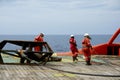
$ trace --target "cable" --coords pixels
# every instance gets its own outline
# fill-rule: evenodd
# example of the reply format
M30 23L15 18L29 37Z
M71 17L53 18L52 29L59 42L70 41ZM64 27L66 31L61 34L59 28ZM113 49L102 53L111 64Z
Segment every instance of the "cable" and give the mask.
M68 71L57 69L51 67L47 67L47 68L51 68L50 69L59 71L67 73L75 74L82 75L93 76L106 77L120 77L120 75L113 75L101 74L96 74L84 73L76 72Z

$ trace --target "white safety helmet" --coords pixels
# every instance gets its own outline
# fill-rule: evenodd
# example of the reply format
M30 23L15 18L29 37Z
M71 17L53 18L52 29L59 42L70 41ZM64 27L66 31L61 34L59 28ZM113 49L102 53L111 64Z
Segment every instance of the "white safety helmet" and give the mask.
M72 37L74 37L74 35L69 35Z
M89 34L87 33L85 33L84 36L89 36Z
M40 33L40 36L43 37L44 37L44 33Z

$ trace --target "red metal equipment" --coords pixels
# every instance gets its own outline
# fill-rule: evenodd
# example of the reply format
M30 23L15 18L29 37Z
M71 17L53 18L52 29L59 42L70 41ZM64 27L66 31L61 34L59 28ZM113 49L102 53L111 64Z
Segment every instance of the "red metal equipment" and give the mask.
M112 36L107 43L100 44L93 46L93 49L91 51L92 55L116 55L120 56L120 42L118 43L114 43L114 41L119 34L120 32L120 27ZM57 56L71 56L72 54L70 51L68 52L59 52L58 51ZM79 49L79 54L83 54L81 49Z

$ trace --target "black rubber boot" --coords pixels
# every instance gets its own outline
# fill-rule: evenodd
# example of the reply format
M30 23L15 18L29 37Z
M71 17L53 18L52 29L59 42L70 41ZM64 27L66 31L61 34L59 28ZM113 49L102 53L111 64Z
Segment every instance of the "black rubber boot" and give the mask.
M90 61L86 61L86 65L91 65Z
M75 61L75 57L73 57L73 63Z

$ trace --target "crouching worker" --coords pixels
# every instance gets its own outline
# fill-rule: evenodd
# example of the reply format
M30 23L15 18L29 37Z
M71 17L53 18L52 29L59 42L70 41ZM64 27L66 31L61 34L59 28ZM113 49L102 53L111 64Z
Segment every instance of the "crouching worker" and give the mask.
M82 51L83 51L86 62L86 65L91 65L91 61L90 63L91 59L91 54L90 49L92 49L91 41L90 43L91 38L88 33L85 33L84 35L84 39L82 41Z

